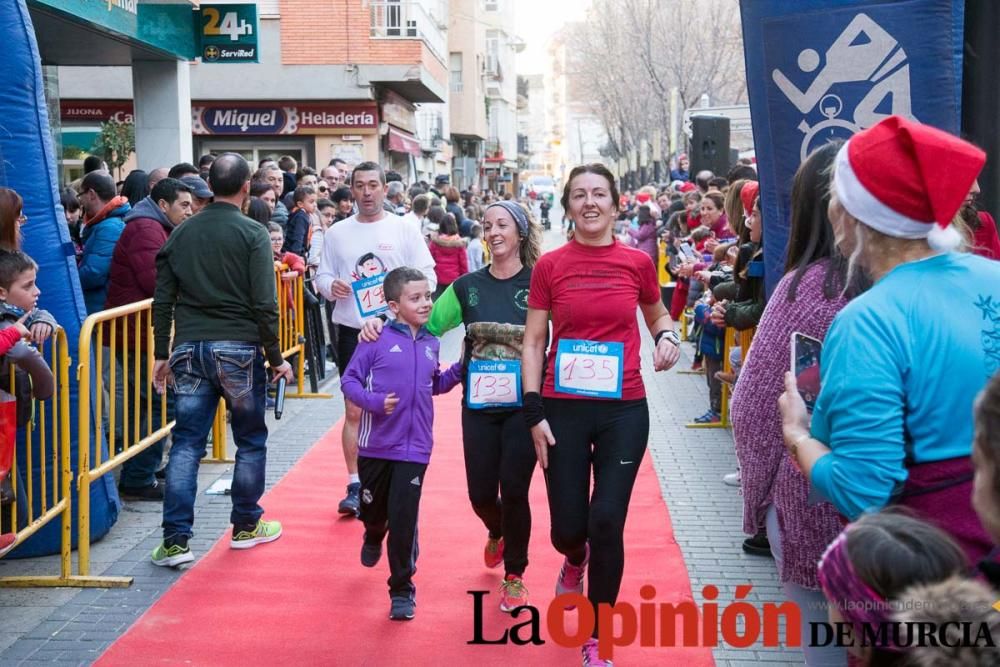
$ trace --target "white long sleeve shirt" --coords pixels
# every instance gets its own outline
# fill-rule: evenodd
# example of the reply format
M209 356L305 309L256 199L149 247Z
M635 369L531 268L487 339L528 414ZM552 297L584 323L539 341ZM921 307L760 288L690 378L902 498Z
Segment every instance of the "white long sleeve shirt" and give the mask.
M354 215L331 226L324 234L321 259L315 285L325 298L336 303L332 318L334 323L360 329L365 318L361 311L367 294L362 287L366 280L370 284L396 267L407 266L421 270L427 278L432 292L436 286L435 263L423 238L413 225L405 223L399 216L384 212L383 217L376 222L359 222ZM332 292L333 281L339 279L357 287L356 292L346 299L335 299Z

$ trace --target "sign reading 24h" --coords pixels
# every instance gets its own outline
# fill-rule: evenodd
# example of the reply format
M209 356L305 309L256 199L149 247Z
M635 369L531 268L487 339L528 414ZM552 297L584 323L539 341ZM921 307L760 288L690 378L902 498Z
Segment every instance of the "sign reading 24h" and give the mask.
M201 54L204 62L213 63L235 63L258 62L258 24L255 4L213 5L202 4L200 8L201 20Z

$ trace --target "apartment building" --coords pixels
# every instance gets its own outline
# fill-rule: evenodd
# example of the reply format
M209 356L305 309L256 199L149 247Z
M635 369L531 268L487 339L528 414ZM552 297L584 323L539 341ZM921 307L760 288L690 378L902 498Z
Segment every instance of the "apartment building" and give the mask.
M237 151L254 161L270 156L289 154L303 164L323 166L336 156L353 165L364 160L377 160L412 181L447 170L450 159L443 109L448 100L447 0L346 0L336 3L316 3L299 0L263 0L256 3L258 19L258 62L236 63L211 62L205 53L187 65L190 79L190 137L186 139L195 156L208 152ZM137 82L129 67L101 68L59 67L58 83L64 132L93 132L102 120L129 113ZM163 163L137 150L138 166L148 169Z

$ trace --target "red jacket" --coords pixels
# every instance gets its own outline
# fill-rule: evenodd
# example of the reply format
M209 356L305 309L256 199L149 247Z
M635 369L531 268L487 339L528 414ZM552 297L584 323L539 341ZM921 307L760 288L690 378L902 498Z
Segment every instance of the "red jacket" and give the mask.
M429 248L435 263L435 270L439 287L451 284L458 278L468 272L468 258L466 245L459 236L441 236L432 238Z
M148 208L143 206L148 198L138 204L131 214L126 216L126 223L112 254L106 299L104 308L108 309L132 303L153 297L156 281L156 257L174 227L163 217L152 217ZM105 345L110 345L108 329L104 338ZM129 331L133 326L134 316L129 316ZM122 328L118 327L119 346L121 342L120 335ZM143 335L145 335L145 318L143 318ZM133 344L130 332L129 343Z

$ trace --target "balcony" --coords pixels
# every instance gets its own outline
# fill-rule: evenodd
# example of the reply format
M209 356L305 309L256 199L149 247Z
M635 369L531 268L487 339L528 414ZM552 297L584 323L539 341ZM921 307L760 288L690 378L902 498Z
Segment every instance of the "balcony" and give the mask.
M485 142L485 160L488 162L503 162L505 159L502 143L497 139L490 139Z
M371 0L369 4L371 20L370 33L372 38L379 39L422 40L440 61L447 62L446 15L436 16L428 11L426 7L419 2L404 0Z

